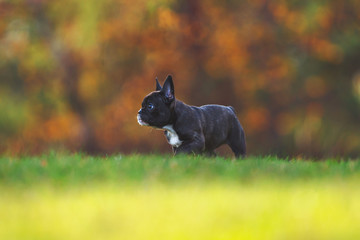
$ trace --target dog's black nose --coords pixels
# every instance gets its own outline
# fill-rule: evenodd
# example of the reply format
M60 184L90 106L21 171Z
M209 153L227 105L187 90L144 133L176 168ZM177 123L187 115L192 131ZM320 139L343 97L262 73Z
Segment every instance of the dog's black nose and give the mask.
M142 110L141 108L138 112L138 114L140 114Z

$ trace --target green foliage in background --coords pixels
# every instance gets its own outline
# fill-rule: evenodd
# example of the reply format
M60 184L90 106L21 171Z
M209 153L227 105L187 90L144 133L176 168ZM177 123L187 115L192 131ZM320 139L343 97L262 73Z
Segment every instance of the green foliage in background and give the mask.
M360 152L360 70L358 64L360 60L360 3L356 1L337 1L331 0L315 1L277 0L273 1L155 0L111 0L82 2L74 0L34 1L0 1L0 151L14 154L29 153L38 154L49 149L65 149L90 153L111 154L117 152L129 153L171 152L162 134L151 133L138 126L135 117L144 96L154 89L154 80L157 75L160 80L173 73L177 97L189 104L196 105L215 103L234 106L247 135L249 153L266 155L325 157L357 157Z

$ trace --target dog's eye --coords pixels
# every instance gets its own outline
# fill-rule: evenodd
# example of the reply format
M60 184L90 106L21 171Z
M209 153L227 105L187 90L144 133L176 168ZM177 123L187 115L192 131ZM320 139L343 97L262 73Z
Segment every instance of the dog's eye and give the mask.
M154 109L154 105L152 103L148 103L147 107L148 107L149 110L153 110Z

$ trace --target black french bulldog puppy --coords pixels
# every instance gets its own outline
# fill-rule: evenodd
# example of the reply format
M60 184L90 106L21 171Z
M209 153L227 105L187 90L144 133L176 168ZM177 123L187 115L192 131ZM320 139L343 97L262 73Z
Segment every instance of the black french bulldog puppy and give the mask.
M205 105L200 107L190 106L176 99L174 93L174 87L171 75L168 75L162 88L156 78L156 91L152 92L145 97L142 103L142 107L138 113L137 118L139 124L143 126L150 126L159 129L165 130L165 135L170 145L172 145L175 155L181 153L204 153L210 155L216 155L214 150L223 144L228 144L237 158L245 156L246 152L245 133L235 113L234 108L230 106L212 105Z

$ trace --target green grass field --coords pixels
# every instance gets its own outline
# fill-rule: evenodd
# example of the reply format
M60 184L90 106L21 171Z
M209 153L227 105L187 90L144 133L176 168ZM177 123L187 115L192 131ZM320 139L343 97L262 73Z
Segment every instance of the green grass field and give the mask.
M95 157L82 154L62 154L53 152L39 157L0 157L0 239L360 239L360 160L340 161L330 160L316 162L278 159L274 157L252 157L237 161L220 158L208 158L196 156L183 156L177 157L153 155L117 155L106 157Z

